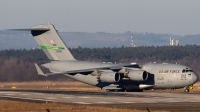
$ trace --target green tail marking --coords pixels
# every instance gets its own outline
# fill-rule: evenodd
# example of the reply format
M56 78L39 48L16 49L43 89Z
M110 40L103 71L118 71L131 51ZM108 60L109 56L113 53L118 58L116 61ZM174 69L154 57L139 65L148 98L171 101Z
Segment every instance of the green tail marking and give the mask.
M65 48L61 46L42 46L41 44L40 48L42 49L55 50L64 50Z

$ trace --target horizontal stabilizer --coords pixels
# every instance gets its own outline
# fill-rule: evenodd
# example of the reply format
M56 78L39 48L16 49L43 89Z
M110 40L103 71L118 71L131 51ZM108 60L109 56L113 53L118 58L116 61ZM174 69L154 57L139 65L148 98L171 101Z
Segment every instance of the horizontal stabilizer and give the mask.
M35 62L35 66L38 73L38 75L47 76L49 75L43 73L43 72L37 64Z
M29 28L25 29L6 29L4 30L8 30L21 31L49 31L51 29L47 28Z
M50 73L44 73L39 66L35 63L34 63L37 71L38 73L38 75L46 76L53 75L59 75L64 74L62 72L58 72Z

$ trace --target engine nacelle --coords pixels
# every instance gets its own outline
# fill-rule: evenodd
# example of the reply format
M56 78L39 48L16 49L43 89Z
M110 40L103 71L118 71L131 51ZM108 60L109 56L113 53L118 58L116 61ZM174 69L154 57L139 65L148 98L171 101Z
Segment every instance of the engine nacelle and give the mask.
M115 72L102 72L100 76L100 80L104 82L113 83L121 81L120 80L120 74Z
M140 70L130 70L127 76L132 80L135 81L143 81L147 80L148 76L148 73L146 71Z

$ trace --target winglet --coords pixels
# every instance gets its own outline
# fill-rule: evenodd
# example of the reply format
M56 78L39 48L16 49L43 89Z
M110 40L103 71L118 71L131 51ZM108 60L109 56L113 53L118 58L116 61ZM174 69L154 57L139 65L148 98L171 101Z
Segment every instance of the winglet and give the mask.
M43 73L43 72L40 68L36 63L34 63L37 71L38 73L38 75L47 76L49 75Z

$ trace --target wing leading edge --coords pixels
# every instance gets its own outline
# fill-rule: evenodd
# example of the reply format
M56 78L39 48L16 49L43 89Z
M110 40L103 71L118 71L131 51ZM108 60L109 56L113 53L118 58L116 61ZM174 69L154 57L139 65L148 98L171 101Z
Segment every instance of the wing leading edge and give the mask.
M59 72L47 73L43 73L39 66L35 63L35 66L38 73L38 75L48 76L51 75L58 75L67 74L71 75L80 74L86 75L95 73L104 71L109 70L114 71L118 71L125 67L126 68L139 68L139 65L137 64L124 64L115 66L105 67L96 68L86 69L75 70L67 71Z

